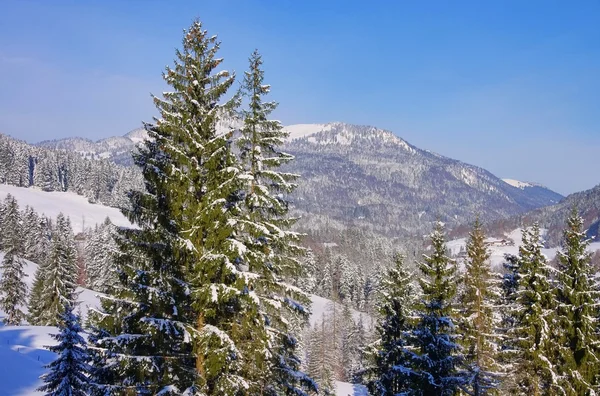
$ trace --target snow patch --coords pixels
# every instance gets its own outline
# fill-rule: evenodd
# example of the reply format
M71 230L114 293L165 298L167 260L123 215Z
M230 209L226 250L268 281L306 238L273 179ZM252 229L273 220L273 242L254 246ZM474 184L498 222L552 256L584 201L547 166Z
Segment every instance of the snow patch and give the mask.
M0 199L4 199L9 194L15 197L21 210L28 206L33 207L38 214L43 214L54 219L61 212L70 219L73 230L76 234L80 232L85 228L92 227L103 223L106 217L110 218L111 222L117 226L132 227L132 225L126 217L121 213L119 209L97 204L92 204L84 197L71 192L48 192L40 190L36 188L26 188L2 184L0 187Z
M368 394L366 387L364 385L347 383L348 382L335 381L335 392L336 396L367 396Z
M324 131L329 131L333 128L331 124L297 124L295 125L284 126L284 130L289 133L288 139L289 141L305 137Z
M524 182L512 179L502 179L504 182L512 186L517 188L524 189L530 187L543 187L538 184L528 182Z

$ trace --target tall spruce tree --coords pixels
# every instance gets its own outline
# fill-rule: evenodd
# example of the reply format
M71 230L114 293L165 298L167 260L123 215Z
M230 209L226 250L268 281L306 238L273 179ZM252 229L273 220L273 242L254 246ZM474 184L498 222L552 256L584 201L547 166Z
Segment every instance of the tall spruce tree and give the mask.
M459 331L464 354L464 363L468 372L464 388L467 393L475 396L497 394L499 375L499 366L497 362L498 334L494 317L495 304L501 298L497 280L491 272L489 260L491 254L485 243L485 235L481 223L477 217L469 236L466 246L467 257L465 262L464 289L460 298L460 310Z
M8 325L20 325L26 316L21 309L26 304L27 292L27 287L24 281L25 276L23 254L24 254L23 237L23 225L17 202L14 197L8 194L4 202L2 221L2 247L4 250L4 257L2 261L2 275L0 278L0 308L5 312L4 323Z
M595 280L595 270L591 263L592 254L586 251L589 244L583 229L583 220L578 214L577 209L573 208L563 233L562 247L558 254L559 267L558 284L558 304L559 324L562 329L563 338L560 343L560 373L562 377L562 386L568 395L588 395L598 391L600 376L600 313L597 305L600 300L600 291Z
M169 136L163 137L157 128L146 125L150 138L138 147L138 153L134 155L135 164L140 167L144 178L145 190L130 192L130 208L122 210L129 220L137 225L137 229L119 228L116 238L118 249L114 257L119 281L111 291L111 295L101 298L102 310L89 312L93 329L90 339L93 365L91 377L93 395L181 395L194 395L199 388L201 382L195 367L195 359L193 353L193 321L190 307L191 303L189 286L187 280L189 254L181 246L179 234L182 229L174 216L179 209L175 206L176 194L169 180L174 168L170 154L165 149L165 141Z
M551 270L542 251L542 241L539 225L535 224L529 229L523 230L522 243L519 249L519 286L516 298L515 311L512 315L515 320L514 326L509 332L511 351L506 351L512 354L513 372L508 375L513 376L516 388L509 391L514 394L532 395L552 394L556 392L561 392L555 359L556 355L555 340L560 338L560 329L557 325L556 314L557 305L552 286L550 275Z
M150 392L194 392L198 394L257 394L266 391L265 379L270 377L267 323L262 313L259 299L252 282L262 274L249 271L256 259L255 251L243 242L251 224L244 212L245 175L233 153L231 131L217 131L217 125L232 106L231 102L219 103L235 79L226 71L215 72L222 62L217 56L219 45L216 36L209 36L197 21L184 34L183 49L178 51L174 68L167 68L164 79L174 90L154 99L161 117L146 128L151 139L136 161L144 168L147 192L134 195L132 219L143 226L140 233L127 232L129 239L135 238L135 243L123 246L121 250L145 250L141 260L130 259L129 268L122 265L123 296L105 308L110 322L97 325L96 343L105 346L106 366L112 353L122 348L123 363L117 375L109 370L99 370L97 374L108 382L125 372L126 383ZM144 364L134 362L135 356L151 355ZM188 340L192 341L193 352L188 352ZM120 333L130 334L126 343ZM146 310L137 309L139 302ZM110 329L110 323L118 325Z
M289 324L295 316L308 321L308 310L306 306L311 303L309 297L299 289L291 286L294 278L301 276L303 272L298 256L305 251L298 245L300 234L288 230L296 220L288 216L288 202L285 196L295 190L297 175L279 171L280 166L293 160L293 156L278 150L288 135L279 121L269 120L269 115L277 108L277 102L264 102L264 98L269 92L271 86L264 84L263 57L255 50L249 60L249 70L245 74L241 92L248 100L247 109L242 111L243 123L240 136L237 141L245 182L245 209L238 221L240 235L245 237L242 241L248 248L248 272L257 275L251 277L250 287L254 290L260 301L260 309L267 322L271 348L271 377L266 386L271 394L302 394L314 389L311 379L299 372L300 360L296 348L299 329L290 328Z
M453 395L465 383L464 374L459 369L462 359L455 329L456 317L457 313L454 304L458 280L456 272L456 262L447 256L443 224L438 221L431 236L433 254L424 256L424 261L419 264L423 277L418 280L422 291L422 296L417 310L418 322L412 331L410 343L415 347L416 351L411 358L413 366L410 384L410 392L423 395Z
M59 325L59 333L51 335L59 344L47 348L58 355L55 360L46 366L50 371L41 377L45 384L37 390L43 392L48 396L84 396L88 395L89 377L88 379L89 367L88 363L89 358L87 350L86 342L81 334L82 330L80 323L80 318L73 313L73 305L69 303L64 305L64 309L60 316Z
M406 393L417 393L415 389L411 384L417 382L417 378L411 379L414 375L412 371L412 353L408 344L409 334L414 325L413 309L415 300L415 290L411 284L412 276L406 269L401 256L397 256L395 260L395 266L389 270L380 287L380 301L378 306L381 319L377 326L377 331L379 338L371 355L373 359L372 368L367 375L370 379L368 386L371 395L390 396Z

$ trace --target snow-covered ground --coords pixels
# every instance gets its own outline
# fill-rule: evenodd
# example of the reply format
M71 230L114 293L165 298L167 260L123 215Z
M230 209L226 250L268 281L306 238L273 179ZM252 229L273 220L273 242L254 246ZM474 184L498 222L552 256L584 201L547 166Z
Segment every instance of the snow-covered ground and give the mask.
M21 396L38 395L42 393L34 391L43 383L38 377L45 372L44 365L50 363L56 356L44 347L56 344L50 335L58 332L57 327L36 326L0 326L0 396L16 395ZM98 293L91 290L77 287L79 306L78 310L85 319L90 308L99 306ZM24 271L26 275L25 281L30 291L38 265L25 259ZM4 253L0 251L0 263L4 257ZM0 311L0 317L4 317L4 313ZM28 307L22 307L26 313Z
M44 214L49 217L54 218L61 212L70 218L73 229L75 233L81 232L84 227L93 227L97 224L101 224L108 216L112 223L118 226L131 226L131 224L118 209L97 204L92 204L84 197L71 192L47 192L34 188L30 188L18 187L4 184L0 184L0 199L4 199L8 193L16 198L21 210L28 206L32 207L40 214Z
M348 383L344 382L336 381L335 386L336 396L368 396L367 388L362 385Z

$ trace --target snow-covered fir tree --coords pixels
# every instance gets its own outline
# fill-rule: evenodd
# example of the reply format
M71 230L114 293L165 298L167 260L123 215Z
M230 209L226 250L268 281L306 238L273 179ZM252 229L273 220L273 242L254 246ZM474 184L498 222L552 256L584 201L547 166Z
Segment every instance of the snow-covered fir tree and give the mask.
M319 322L315 324L309 335L308 364L308 375L318 383L318 388L319 394L329 395L333 394L334 384L334 367L335 363L332 354L332 339L331 330L324 315Z
M57 216L55 226L52 235L52 245L47 261L39 266L36 273L29 305L30 309L29 320L33 325L58 325L64 305L74 301L78 270L76 259L77 253L73 233L69 219L61 213Z
M464 388L467 394L476 396L496 394L499 383L499 366L497 360L497 355L499 336L494 311L501 295L498 285L498 280L491 272L489 260L491 254L485 243L485 235L481 223L477 217L467 241L464 280L464 288L460 297L460 318L458 322L460 337L460 342L463 348L464 364L468 371Z
M443 224L438 221L435 226L435 231L431 234L432 254L424 256L424 261L418 264L423 276L418 280L422 291L421 301L417 305L416 313L418 320L410 335L409 343L416 349L411 358L412 363L410 381L410 392L425 395L453 395L465 383L464 373L459 370L462 359L456 333L455 326L457 313L454 303L458 279L455 261L448 257L446 251L445 236Z
M24 269L25 264L23 258L24 253L23 240L23 226L21 216L18 205L14 197L8 194L4 202L2 217L1 231L2 247L4 251L4 257L1 264L2 274L0 278L0 309L5 312L4 323L8 325L20 325L25 317L22 308L27 304L27 287L24 279L26 276Z
M92 395L131 394L194 395L200 383L193 353L193 321L190 307L191 303L189 287L186 278L189 264L186 250L181 247L179 234L180 229L173 217L175 195L169 180L173 165L156 130L148 125L148 131L152 139L146 140L134 157L135 164L141 168L145 182L145 191L135 191L130 194L130 209L123 209L123 213L138 229L120 228L116 239L118 250L114 257L119 282L112 289L110 295L101 298L101 310L90 312L92 332L90 336L90 347L92 356L91 391Z
M48 347L47 348L58 355L54 361L45 366L50 371L41 377L45 384L37 390L45 393L48 396L84 396L88 395L89 377L88 378L89 368L88 362L89 358L86 342L84 338L81 334L82 330L80 323L80 318L73 313L73 304L66 303L58 323L59 333L50 335L59 343L57 345Z
M550 279L550 268L545 257L542 252L542 240L539 225L535 224L529 229L523 230L522 243L519 249L519 284L516 297L515 310L512 314L515 320L514 327L510 329L508 335L510 339L508 344L512 349L504 352L509 355L512 362L513 370L508 375L515 384L515 388L510 389L511 394L535 395L550 394L560 391L559 378L554 358L557 352L555 346L561 335L556 316L557 303Z
M269 115L277 108L277 102L264 102L264 97L269 93L270 87L264 83L263 61L258 51L254 51L249 60L250 66L244 77L241 93L248 99L248 108L242 111L243 123L241 135L237 141L245 184L244 195L245 209L237 220L237 234L246 237L241 239L248 248L247 260L248 272L252 275L250 285L259 299L261 313L266 319L271 348L271 377L265 386L266 392L274 394L302 394L314 389L311 379L299 372L300 359L296 349L299 330L290 328L289 324L292 317L300 317L308 321L308 311L306 307L310 302L309 297L298 288L291 286L293 279L304 275L298 255L305 252L299 245L299 234L288 230L296 220L288 216L288 204L286 197L296 186L297 175L278 171L279 166L292 161L294 157L279 150L287 135L279 121L270 120Z
M107 293L115 287L118 281L118 274L114 259L117 249L117 245L115 240L116 232L116 228L107 216L104 222L88 235L85 244L85 254L87 287L100 292Z
M520 281L519 260L518 256L511 254L504 254L503 271L501 279L501 295L498 301L498 311L499 321L498 332L500 336L497 356L499 365L499 371L503 374L514 372L514 365L513 359L517 340L512 337L511 333L517 322L517 299ZM507 375L503 377L499 389L505 393L517 386L513 375Z
M267 324L261 312L261 302L251 283L263 274L258 268L252 273L253 265L260 263L253 248L244 243L248 230L254 224L248 221L244 208L244 190L247 180L239 162L233 152L232 130L222 132L217 130L217 124L232 107L234 102L220 103L234 81L234 76L226 71L218 71L223 59L217 57L219 46L216 36L209 36L199 22L195 22L185 34L182 51L178 52L174 68L168 68L165 74L166 81L175 90L165 93L163 99L154 98L162 117L149 130L150 135L163 148L171 166L167 174L169 189L172 220L180 230L180 244L186 251L194 319L194 346L201 391L210 394L214 393L235 394L240 392L259 393L266 389L265 379L270 377L270 352L268 346Z
M595 276L596 270L591 264L591 253L586 251L589 244L583 229L583 220L578 214L577 209L573 208L571 215L567 220L563 235L562 247L558 252L559 269L558 282L558 323L563 332L559 347L561 384L567 395L587 395L599 391L600 371L600 311L598 307L600 300L600 292Z
M379 310L380 320L376 328L379 339L374 343L370 352L372 363L367 373L369 392L374 395L389 396L408 393L418 394L414 384L418 383L417 378L411 379L414 374L411 360L413 353L408 342L410 333L414 327L413 309L415 300L415 290L411 283L412 277L405 267L402 256L397 255L395 267L390 268L382 281L378 306Z

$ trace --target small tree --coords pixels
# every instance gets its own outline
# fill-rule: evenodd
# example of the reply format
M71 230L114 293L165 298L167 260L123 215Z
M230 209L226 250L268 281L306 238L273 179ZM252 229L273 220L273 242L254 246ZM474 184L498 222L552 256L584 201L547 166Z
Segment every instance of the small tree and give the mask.
M17 202L10 194L6 197L3 214L2 245L5 252L4 258L2 262L2 275L0 279L0 290L3 294L0 298L0 308L4 311L5 315L4 323L8 325L20 325L25 317L21 307L26 304L27 292L27 287L24 281L25 274L24 269L22 235L23 237L22 222Z
M498 386L498 365L496 361L497 340L498 336L493 314L494 304L500 297L497 282L492 275L489 264L490 253L485 244L485 235L479 219L477 219L469 236L466 247L467 259L465 263L466 269L464 277L464 290L461 297L461 315L459 326L465 361L468 372L465 388L469 395L477 396L496 393L495 390Z
M56 226L52 235L52 247L47 262L39 267L37 271L30 301L30 321L37 325L57 325L65 304L71 303L75 298L76 283L78 272L76 257L76 248L73 233L69 219L61 213L56 218Z
M558 285L558 309L560 326L563 330L563 338L560 349L561 363L560 372L564 376L563 385L568 394L586 395L598 390L598 383L600 372L600 320L598 306L600 291L594 277L595 271L591 264L592 253L585 251L589 244L583 229L583 219L577 214L577 209L573 208L563 233L562 249L558 253L559 268Z
M433 252L431 256L425 255L424 260L419 266L423 276L419 281L423 294L417 310L419 318L418 323L411 333L411 343L418 351L411 357L414 367L410 385L412 392L420 392L424 395L453 395L464 382L464 375L458 369L461 362L460 347L456 342L457 336L455 332L456 312L453 299L456 293L457 278L455 262L447 256L443 224L437 222L431 238Z
M45 366L51 371L45 374L41 377L46 384L37 389L40 391L45 392L47 396L87 396L89 367L87 363L89 359L85 340L81 335L82 330L79 317L73 313L73 305L69 303L64 305L64 310L60 317L59 326L59 333L50 335L58 341L58 345L47 347L47 348L58 355L57 359Z
M396 256L395 266L387 272L387 276L382 281L380 293L380 302L378 306L381 320L377 327L379 338L372 354L373 360L373 366L368 375L371 379L367 385L373 395L390 396L409 391L410 378L412 374L412 368L411 353L407 344L408 334L412 328L412 308L414 304L414 289L411 284L411 276L404 267L402 256Z
M556 391L559 385L558 381L557 368L554 363L556 341L561 335L560 329L557 325L556 314L557 303L552 287L550 276L550 268L545 257L542 253L542 242L539 225L535 224L530 229L523 231L522 244L519 250L519 285L516 297L515 311L512 315L515 319L514 327L509 332L510 341L509 345L513 348L512 358L514 363L513 371L517 388L510 392L538 395Z

